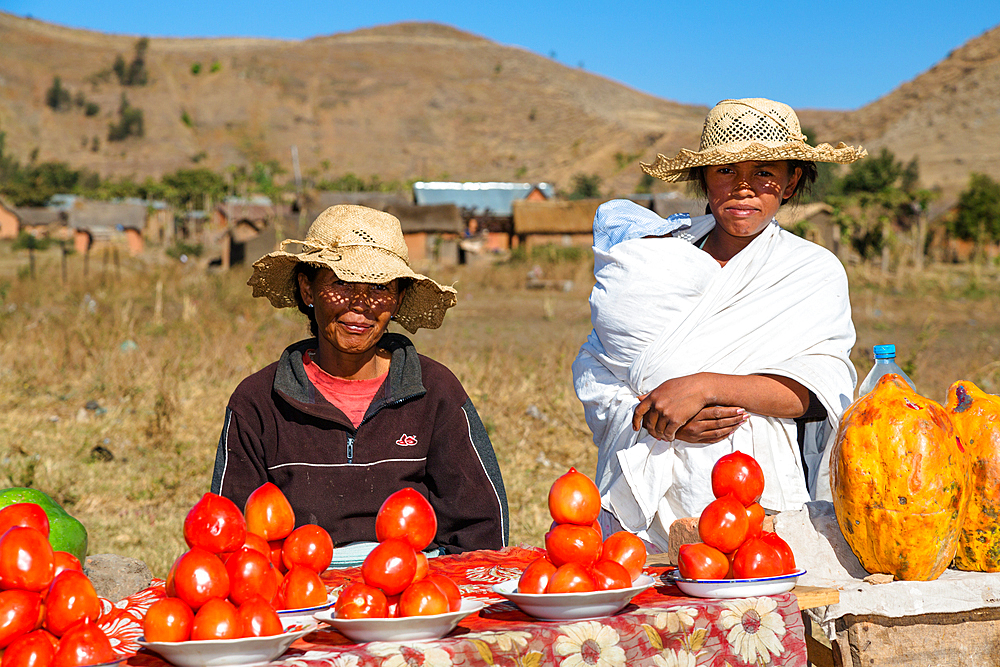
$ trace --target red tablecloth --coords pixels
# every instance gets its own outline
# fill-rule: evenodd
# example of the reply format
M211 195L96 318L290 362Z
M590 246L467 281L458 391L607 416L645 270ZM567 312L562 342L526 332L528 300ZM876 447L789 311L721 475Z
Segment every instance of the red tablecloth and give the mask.
M354 644L328 626L296 642L277 664L289 667L435 666L510 665L538 667L544 665L617 667L627 665L656 665L661 667L762 665L807 666L803 624L795 596L791 593L765 597L724 600L706 600L684 596L677 588L663 583L639 595L620 614L595 621L561 622L537 622L492 591L492 585L518 576L526 565L541 554L541 550L512 547L499 551L484 551L431 559L431 570L452 576L466 597L486 601L489 606L463 620L449 637L431 642ZM118 603L100 622L120 655L129 655L129 666L163 667L165 663L154 654L139 650L134 640L141 635L141 618L150 604L164 595L162 582L158 581L148 589ZM324 578L332 590L360 577L359 568L327 572ZM663 568L648 568L646 572L658 578Z

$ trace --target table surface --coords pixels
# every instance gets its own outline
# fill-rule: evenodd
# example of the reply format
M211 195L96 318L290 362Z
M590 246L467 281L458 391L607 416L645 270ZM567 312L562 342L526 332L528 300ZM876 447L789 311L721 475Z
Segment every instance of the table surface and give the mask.
M488 606L462 620L447 638L425 642L373 642L356 645L327 625L296 642L275 664L290 667L360 667L368 665L402 666L416 664L440 666L503 665L582 667L599 663L608 667L631 665L708 665L714 667L744 664L807 665L807 654L799 601L805 592L726 600L690 598L684 595L664 577L665 567L646 567L657 583L616 615L594 620L543 622L531 618L492 590L493 585L519 576L524 567L544 552L540 549L513 547L497 551L482 551L431 559L430 570L453 577L465 597L482 600ZM151 587L113 605L108 601L100 623L117 651L133 667L166 667L166 662L135 644L142 631L142 618L151 603L165 595L162 580ZM326 572L323 578L333 593L348 582L360 579L360 567Z

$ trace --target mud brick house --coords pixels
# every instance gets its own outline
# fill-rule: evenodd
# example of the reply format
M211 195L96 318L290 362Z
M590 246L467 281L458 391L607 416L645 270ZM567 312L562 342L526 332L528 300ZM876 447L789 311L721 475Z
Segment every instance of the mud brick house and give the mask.
M547 183L477 182L418 182L413 185L414 198L418 206L452 204L460 210L466 229L472 220L476 221L475 230L485 237L485 251L489 252L509 249L514 241L513 204L517 201L543 201L551 199L555 193L553 187Z
M66 212L69 227L73 232L74 249L80 253L87 253L96 246L124 246L130 255L140 255L144 249L144 232L146 228L147 206L137 203L105 202L76 199Z
M21 221L16 209L1 198L0 200L0 239L12 239L17 237L21 228Z
M582 199L563 201L541 201L521 200L513 202L513 231L517 247L529 248L546 244L554 244L566 246L591 246L593 242L593 220L598 207L606 200L600 199Z

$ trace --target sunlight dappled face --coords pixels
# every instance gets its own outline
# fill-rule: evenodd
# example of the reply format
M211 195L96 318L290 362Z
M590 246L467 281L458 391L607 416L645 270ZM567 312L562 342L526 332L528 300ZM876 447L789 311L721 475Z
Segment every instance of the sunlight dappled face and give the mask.
M387 328L392 317L397 311L402 295L398 279L386 284L356 283L339 280L332 270L323 267L311 283L300 274L300 287L304 303L313 305L320 335L338 352L346 354L361 354L371 351Z
M783 199L790 197L794 192L802 173L799 167L790 173L788 161L763 162L752 161L723 165L708 166L704 168L704 177L710 208L721 230L734 237L754 237L764 229L778 210Z

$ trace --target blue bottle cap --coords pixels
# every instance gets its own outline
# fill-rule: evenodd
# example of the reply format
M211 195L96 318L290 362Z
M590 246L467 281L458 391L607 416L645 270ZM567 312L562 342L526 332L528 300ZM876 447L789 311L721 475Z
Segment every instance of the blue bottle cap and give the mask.
M883 345L876 345L873 347L874 357L877 359L893 358L896 356L896 352L894 344L885 344Z

